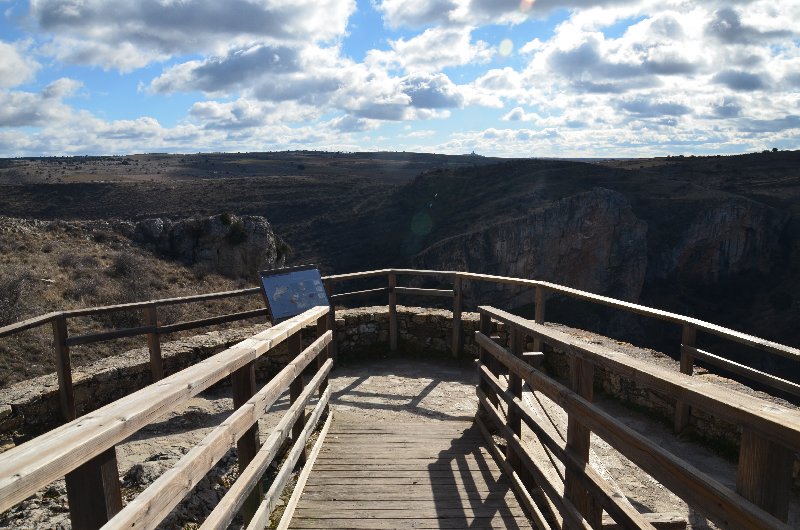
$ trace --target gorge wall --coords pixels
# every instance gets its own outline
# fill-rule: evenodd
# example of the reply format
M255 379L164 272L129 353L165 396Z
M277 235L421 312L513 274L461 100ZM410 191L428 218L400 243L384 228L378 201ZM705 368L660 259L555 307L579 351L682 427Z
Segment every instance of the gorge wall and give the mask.
M538 207L525 216L487 226L477 231L449 238L430 246L413 258L415 268L465 271L523 278L535 278L632 301L639 300L647 266L647 224L635 216L627 199L619 193L597 187L592 191L581 193ZM497 287L483 284L469 284L464 287L466 299L474 303L489 300L516 306L531 302L532 291L509 288L498 291Z

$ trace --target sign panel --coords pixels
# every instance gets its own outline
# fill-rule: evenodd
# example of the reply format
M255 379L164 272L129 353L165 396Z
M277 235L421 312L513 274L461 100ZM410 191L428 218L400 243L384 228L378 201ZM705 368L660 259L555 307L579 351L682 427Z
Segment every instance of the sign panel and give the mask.
M260 271L261 286L273 324L277 323L300 314L315 306L328 306L329 302L321 278L319 270L312 265L307 266L294 267L264 271Z

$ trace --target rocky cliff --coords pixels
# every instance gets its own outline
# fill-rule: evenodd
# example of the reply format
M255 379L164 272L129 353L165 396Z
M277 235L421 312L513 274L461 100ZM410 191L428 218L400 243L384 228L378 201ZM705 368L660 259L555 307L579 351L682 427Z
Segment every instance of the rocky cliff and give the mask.
M647 262L647 225L635 216L627 199L619 193L604 188L596 188L542 206L521 217L487 226L477 231L449 238L427 248L414 257L414 264L420 268L459 270L525 278L536 278L627 300L638 300L645 277ZM511 289L498 293L496 286L465 285L465 295L472 300L487 300L512 306L529 302L533 293Z
M174 221L167 218L157 218L141 221L132 226L131 235L133 240L156 252L182 262L230 277L253 279L258 270L282 266L285 262L288 247L273 231L265 217L222 214L208 217L196 217Z
M656 250L649 274L652 278L661 280L669 279L681 284L696 286L710 286L730 279L742 273L754 272L768 275L774 267L782 252L781 238L788 221L787 214L762 203L741 197L732 196L714 200L707 200L697 205L694 216L682 223L671 226L673 236L664 240Z

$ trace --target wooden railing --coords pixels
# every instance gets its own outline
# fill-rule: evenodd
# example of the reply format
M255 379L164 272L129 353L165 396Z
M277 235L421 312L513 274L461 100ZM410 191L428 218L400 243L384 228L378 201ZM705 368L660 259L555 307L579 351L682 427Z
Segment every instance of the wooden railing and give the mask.
M568 334L491 307L480 307L480 329L475 336L481 352L478 364L480 375L479 394L481 409L506 440L505 466L524 496L539 487L570 528L602 528L603 509L623 528L653 528L650 520L633 509L624 496L620 496L588 465L590 433L596 434L678 496L707 515L724 528L786 529L792 482L792 468L800 442L800 412L709 383L703 382L595 344L580 341ZM734 491L592 404L595 366L620 375L639 386L651 389L737 425L742 431L736 486ZM523 347L529 337L535 337L546 344L568 353L570 368L570 388L562 385L528 364ZM564 409L568 417L566 443L550 425L534 415L523 401L523 382ZM566 466L563 483L547 469L548 459L535 459L520 430L523 423L534 432L537 440ZM504 324L510 331L511 350L507 349L491 338L493 320ZM489 444L494 444L487 425L478 419ZM534 505L532 512L542 517L544 529L548 527L542 509Z
M326 409L330 394L327 380L333 361L327 353L333 334L328 328L328 307L317 307L255 335L224 351L8 451L0 454L0 512L5 511L61 477L65 477L72 526L76 529L117 528L154 528L232 447L236 446L240 472L238 479L205 522L202 528L223 528L241 511L247 521L263 522L273 509L296 464L302 461L308 438ZM176 466L160 477L123 509L122 505L115 447L130 436L230 374L235 411L181 459ZM285 341L293 360L260 390L255 385L255 361ZM264 443L259 442L257 422L288 388L290 392L290 407ZM261 478L290 436L293 445L265 497L260 490ZM301 329L315 323L319 337L306 348L302 348ZM316 359L316 372L308 384L304 386L303 372ZM306 407L316 394L319 400L309 418L305 416Z
M800 446L800 417L796 411L691 378L694 357L730 368L731 362L695 347L698 331L798 361L800 350L687 317L540 281L458 272L389 269L323 277L331 303L330 308L317 308L259 334L207 360L161 380L156 370L160 358L159 337L164 332L244 319L264 312L258 310L159 327L156 309L160 306L259 294L253 289L48 314L0 329L0 337L50 323L54 331L63 412L74 414L68 346L123 336L147 335L154 384L0 455L0 512L65 474L71 513L75 528L95 528L115 514L108 527L151 526L165 516L236 440L244 472L203 528L224 527L240 508L259 525L273 508L290 471L282 472L259 505L258 479L292 429L295 446L287 457L292 465L303 460L302 444L311 430L299 424L302 409L316 390L323 392L312 419L318 419L329 395L325 383L336 345L333 307L343 299L388 294L390 349L398 349L397 296L431 296L452 298L452 352L461 351L463 295L466 282L490 282L535 290L535 317L531 321L491 307L480 307L481 329L475 338L481 349L481 406L506 438L508 447L505 463L510 475L525 488L540 487L572 527L597 527L601 507L621 524L634 528L649 528L650 521L638 515L587 467L589 432L594 432L677 494L730 528L785 528L793 459ZM594 365L677 400L675 425L678 430L686 424L691 406L740 426L742 433L736 492L731 490L591 405ZM236 412L162 477L121 511L114 446L125 438L227 375L232 375ZM544 324L546 299L554 293L677 324L683 328L681 372L656 367L594 344L585 343ZM566 445L528 414L521 400L523 381L561 405L570 417ZM74 337L67 333L67 319L123 310L143 310L146 326ZM567 353L571 364L571 388L566 388L526 364L531 357L522 352L529 336L537 353L545 343ZM568 469L562 487L540 471L526 452L520 429L524 422ZM296 359L258 393L253 384L253 360L285 340ZM259 450L254 423L288 385L294 403L271 437ZM427 289L398 285L398 277L435 277L452 282L452 289ZM797 384L738 365L739 372L799 396ZM489 337L491 319L501 322L511 331L510 352ZM321 334L317 341L301 353L299 329L315 321ZM387 282L376 288L336 292L345 282L367 279ZM296 376L317 356L318 374L304 390Z
M395 351L398 345L397 296L438 297L452 298L453 324L451 350L455 356L462 348L463 335L461 321L464 287L467 282L482 282L533 289L534 293L534 320L538 325L544 323L547 298L556 294L675 324L682 329L680 372L693 375L695 359L735 373L750 380L800 398L800 384L727 359L717 354L697 348L697 333L705 333L764 352L800 362L800 349L794 348L693 318L542 281L463 272L404 269L383 269L369 271L327 276L323 278L333 309L336 304L350 298L388 294L390 348ZM135 336L146 336L150 357L152 380L158 382L164 375L160 344L161 336L170 333L263 316L267 311L260 309L161 326L158 317L159 307L259 295L259 287L240 290L51 313L0 328L0 338L43 325L52 324L62 415L67 422L76 416L72 385L70 346ZM144 326L71 337L68 330L69 319L102 315L120 311L142 311ZM436 278L452 283L452 289L426 289L398 286L398 277ZM384 279L386 286L336 293L337 287L347 281ZM674 427L676 432L683 430L689 422L690 404L680 402L675 408ZM541 349L540 339L536 337L532 348L537 351ZM329 314L329 327L333 330L334 311ZM336 340L330 346L335 357Z
M534 320L538 325L544 322L547 297L559 295L678 325L682 329L680 372L692 376L696 359L732 372L744 378L800 398L800 384L727 359L721 356L696 348L697 333L703 333L752 348L758 351L791 359L800 363L800 349L794 348L690 317L542 281L463 272L404 269L385 269L379 270L330 276L324 278L333 302L354 296L387 292L389 296L390 332L392 349L396 348L397 325L396 308L396 294L453 297L453 322L452 349L454 353L460 351L462 338L461 315L463 308L463 290L466 282L483 282L534 289ZM453 290L407 288L397 286L397 276L434 277L453 282ZM346 281L386 276L387 287L335 294L336 284ZM678 403L674 421L676 431L680 431L689 423L690 407L687 403ZM533 350L541 350L540 338L535 336Z

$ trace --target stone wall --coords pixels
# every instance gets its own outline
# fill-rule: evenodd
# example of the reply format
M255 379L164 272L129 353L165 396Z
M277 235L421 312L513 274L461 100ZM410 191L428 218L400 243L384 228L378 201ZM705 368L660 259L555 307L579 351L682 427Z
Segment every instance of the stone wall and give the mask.
M57 379L54 374L24 382L0 391L0 437L4 437L6 448L14 441L24 440L59 424ZM92 366L76 369L73 375L77 408L80 415L141 388L150 382L149 356L145 347L103 361ZM398 306L399 353L451 356L452 327L451 312L446 310ZM337 311L336 321L338 353L341 358L354 355L386 354L389 335L388 308L383 306ZM197 362L262 330L264 325L201 334L189 339L162 344L167 375ZM595 388L670 424L674 415L675 400L669 396L641 387L612 373L598 368L595 373ZM690 424L695 434L734 451L739 442L738 427L693 409ZM591 333L554 325L583 341L606 344L628 354L678 371L678 363L663 354L625 344ZM463 339L463 355L475 357L479 354L473 337L479 321L477 313L464 313L462 317ZM563 382L568 374L567 357L563 351L545 348L545 369ZM278 371L288 361L285 349L279 348L263 358L257 368L262 379ZM713 378L720 384L773 401L780 401L734 382L700 371L696 377ZM500 326L492 331L501 337L501 342L507 341L507 332ZM315 334L310 327L305 334L306 342L310 342Z

